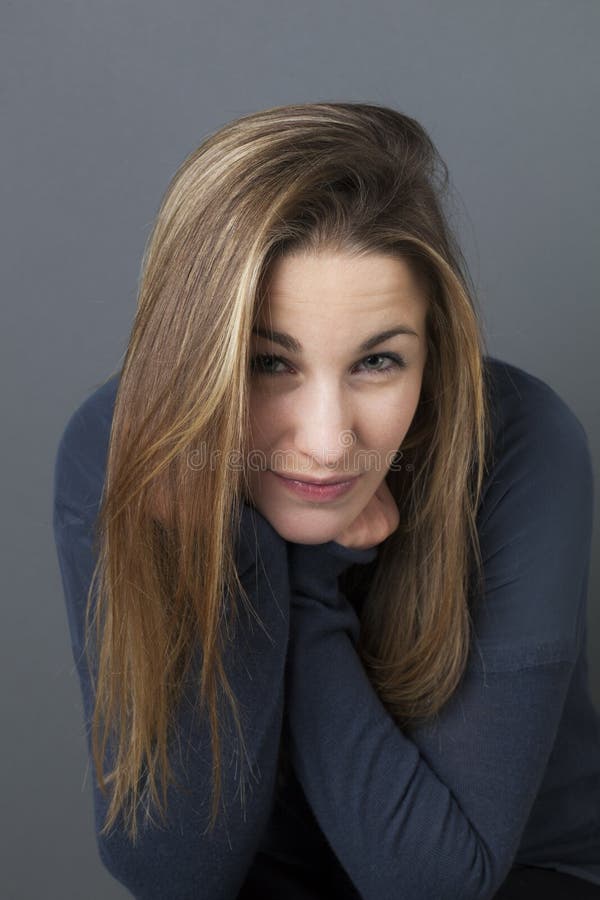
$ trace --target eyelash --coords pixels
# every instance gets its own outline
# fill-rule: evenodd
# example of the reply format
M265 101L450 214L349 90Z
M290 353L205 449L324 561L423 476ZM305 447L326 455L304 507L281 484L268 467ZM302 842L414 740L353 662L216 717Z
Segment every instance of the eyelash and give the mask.
M403 357L392 353L380 353L376 354L370 354L360 361L376 358L390 360L392 364L383 369L367 369L366 371L377 377L385 377L393 374L396 370L407 368L407 364ZM261 360L269 359L287 365L286 361L278 355L262 353L252 357L250 362L251 366L251 370L257 374L273 377L288 374L284 372L260 371Z

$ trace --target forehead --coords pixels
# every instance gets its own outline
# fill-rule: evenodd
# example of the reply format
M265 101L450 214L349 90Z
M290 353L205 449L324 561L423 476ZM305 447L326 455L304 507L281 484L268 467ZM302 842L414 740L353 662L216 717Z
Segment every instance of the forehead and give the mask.
M309 318L344 320L371 319L373 315L384 315L388 312L401 312L413 318L414 324L422 320L426 305L424 286L406 260L378 254L355 256L338 253L321 253L317 255L300 254L286 255L276 260L269 273L261 306L261 319L292 318L299 321Z
M357 256L339 253L324 253L316 254L289 254L277 259L271 268L268 281L268 292L277 295L292 294L308 286L314 288L317 284L323 292L335 291L341 288L358 296L371 294L373 291L382 292L411 291L417 289L417 278L406 260L381 254L372 254Z

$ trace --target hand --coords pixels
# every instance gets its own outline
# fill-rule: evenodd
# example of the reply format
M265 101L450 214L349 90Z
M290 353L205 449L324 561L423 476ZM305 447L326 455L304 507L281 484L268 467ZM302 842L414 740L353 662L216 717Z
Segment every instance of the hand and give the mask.
M333 539L338 543L349 548L360 549L367 549L379 544L398 528L400 519L399 510L384 478L370 500L360 513L341 534Z

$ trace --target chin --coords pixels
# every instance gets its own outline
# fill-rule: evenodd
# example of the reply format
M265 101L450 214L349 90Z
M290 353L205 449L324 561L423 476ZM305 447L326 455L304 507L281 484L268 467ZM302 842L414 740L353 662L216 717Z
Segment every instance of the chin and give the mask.
M288 515L269 514L268 510L258 509L282 538L289 542L303 544L322 544L334 539L343 530L344 524L332 524L328 525L324 523L319 527L314 521L305 523L299 522L297 517L293 518Z

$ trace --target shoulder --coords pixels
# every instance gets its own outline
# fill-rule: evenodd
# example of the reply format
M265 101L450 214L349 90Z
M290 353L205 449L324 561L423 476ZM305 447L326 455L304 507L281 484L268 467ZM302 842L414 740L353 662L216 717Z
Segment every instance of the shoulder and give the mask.
M480 510L480 522L485 521L491 511L494 500L524 478L533 479L539 486L552 487L554 491L574 491L580 496L594 491L594 476L588 437L583 424L565 400L546 382L521 368L488 355L485 359L485 373L490 403L492 434L491 450Z
M503 664L555 658L573 658L579 650L583 633L593 517L594 474L587 435L578 417L554 389L543 381L518 367L487 357L486 372L489 378L493 431L493 449L477 516L478 531L485 579L485 603L478 609L476 633L491 655Z
M115 401L120 375L117 371L84 399L69 416L59 441L54 461L54 503L82 512L87 511L94 513L97 509L104 481L107 455Z

